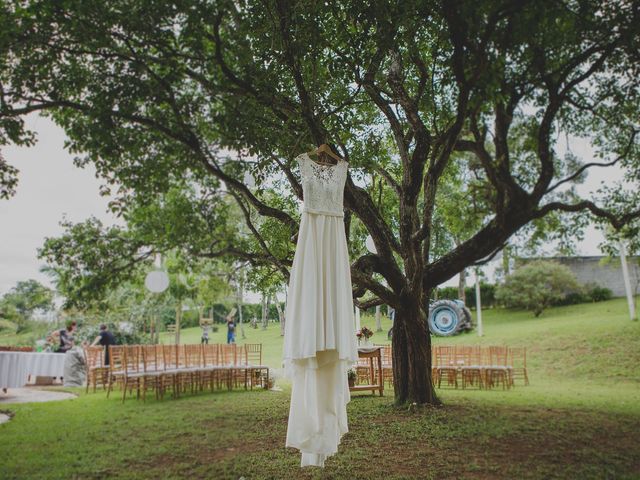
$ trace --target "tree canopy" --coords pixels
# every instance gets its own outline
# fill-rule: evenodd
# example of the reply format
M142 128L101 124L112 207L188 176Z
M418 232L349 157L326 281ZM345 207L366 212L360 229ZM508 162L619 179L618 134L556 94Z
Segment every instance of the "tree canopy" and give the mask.
M586 212L620 230L640 217L638 189L607 185L594 198L580 198L574 187L590 169L620 166L635 186L640 175L638 132L640 19L636 2L556 1L386 1L362 2L268 1L98 2L66 1L3 2L0 31L0 142L29 143L34 140L23 124L23 116L36 110L51 116L66 131L78 165L93 164L104 183L104 192L116 197L111 208L133 223L140 206L161 204L176 191L193 207L184 228L181 242L193 255L240 258L275 269L286 280L298 224L297 202L303 197L295 156L323 142L331 145L351 166L345 190L345 225L351 250L354 297L366 305L386 303L397 309L393 340L397 401L437 402L430 386L430 341L424 320L430 291L465 268L496 254L517 231L544 218ZM473 188L481 209L462 229L457 218L445 212L440 190L451 184L455 168L470 174L464 189ZM226 225L222 198L234 200L249 231L234 243L216 233ZM563 153L560 138L585 138L594 149L594 162ZM455 245L438 244L438 231L456 230L459 237ZM367 233L372 236L377 253L367 253L362 242ZM211 220L211 235L190 235ZM147 240L159 251L167 246L164 237ZM13 171L3 169L3 183L16 178Z

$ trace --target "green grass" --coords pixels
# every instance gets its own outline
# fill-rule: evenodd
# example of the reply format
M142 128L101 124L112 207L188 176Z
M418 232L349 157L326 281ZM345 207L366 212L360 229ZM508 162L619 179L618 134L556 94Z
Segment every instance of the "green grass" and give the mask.
M391 391L382 398L355 394L349 406L350 433L343 438L339 454L329 460L325 469L299 469L299 453L284 447L290 388L285 382L279 382L284 391L239 391L197 395L161 401L107 400L102 392L86 395L70 401L0 406L16 414L10 422L0 426L0 479L45 478L141 478L282 479L378 479L467 479L629 479L640 478L640 323L628 321L624 299L607 302L550 309L537 319L527 313L490 310L485 312L485 336L479 339L475 332L452 338L435 338L434 343L495 344L522 345L528 348L531 385L507 391L438 390L445 406L438 408L399 409L393 406ZM279 368L282 342L277 324L271 324L267 330L245 328L246 343L263 343L267 363ZM199 341L199 329L183 330L182 341ZM211 342L226 341L225 330L212 334ZM384 343L386 332L375 335L375 343ZM372 318L362 318L362 325L375 326Z

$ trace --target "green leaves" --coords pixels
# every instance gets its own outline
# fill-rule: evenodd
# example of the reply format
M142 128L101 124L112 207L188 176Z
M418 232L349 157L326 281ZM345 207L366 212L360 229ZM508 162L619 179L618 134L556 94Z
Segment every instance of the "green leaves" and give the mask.
M496 299L509 308L522 308L533 312L537 318L545 309L563 299L569 294L582 291L582 287L578 283L571 270L562 265L552 262L538 260L530 262L519 268L512 274L507 276L503 284L499 285L496 294Z
M54 307L54 292L50 289L44 286L34 279L17 282L16 286L0 298L0 319L4 320L2 328L16 328L16 332L19 332L26 328L28 324L33 318L33 314L38 310L45 312L52 310Z
M584 227L584 216L567 221L568 212L602 213L582 202L572 187L584 179L590 159L562 154L557 137L588 137L602 162L617 161L635 186L640 168L640 148L632 132L639 130L638 29L628 3L603 8L598 2L582 2L577 6L544 2L363 2L295 3L285 7L279 2L186 1L178 4L122 1L92 2L4 4L0 32L0 143L33 141L20 119L32 110L45 112L64 128L78 165L92 164L114 199L110 206L127 225L115 235L94 231L104 249L131 257L134 249L177 251L186 258L234 258L258 268L255 286L285 281L292 253L300 186L294 155L326 141L350 162L350 179L346 190L351 254L364 255L363 240L370 233L381 246L374 279L384 279L397 295L410 277L417 296L492 252L519 231L532 237L531 245L556 235L568 240ZM618 199L612 190L597 200L631 221L640 214L630 207L634 195ZM82 258L49 245L57 261L101 266L87 251ZM15 186L16 172L0 164L0 196L8 197ZM99 270L115 270L105 263Z

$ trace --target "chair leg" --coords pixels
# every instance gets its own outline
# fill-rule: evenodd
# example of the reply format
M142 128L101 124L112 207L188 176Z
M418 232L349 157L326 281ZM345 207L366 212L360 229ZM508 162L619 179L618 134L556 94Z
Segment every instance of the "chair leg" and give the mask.
M122 403L124 403L126 396L128 381L125 377L124 383L123 394Z

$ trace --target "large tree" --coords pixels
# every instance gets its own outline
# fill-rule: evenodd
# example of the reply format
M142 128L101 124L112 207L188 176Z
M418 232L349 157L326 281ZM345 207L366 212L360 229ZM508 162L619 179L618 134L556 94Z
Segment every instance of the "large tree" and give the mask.
M630 175L638 174L639 15L635 2L563 1L348 1L330 2L271 0L258 2L208 1L153 2L60 0L3 3L0 30L0 140L21 143L32 141L21 117L35 111L45 112L64 128L79 165L92 163L105 182L105 190L117 198L112 207L126 216L133 205L145 204L178 186L190 186L203 202L221 195L231 196L242 211L253 240L234 245L194 240L193 252L210 256L229 255L276 268L286 280L298 224L295 199L303 196L294 156L321 143L329 143L351 166L345 189L345 225L351 250L354 296L362 305L388 304L396 309L393 342L396 402L438 403L431 382L430 340L425 320L430 291L465 268L498 252L510 237L531 222L551 214L589 212L619 228L639 217L640 210L619 188L614 199L579 198L571 186L591 168L622 165ZM435 251L438 213L438 190L456 158L472 162L476 182L490 208L475 228L446 252ZM600 159L586 163L560 153L558 138L586 137ZM377 253L365 253L361 240L365 232L372 236ZM250 173L256 187L245 181Z

